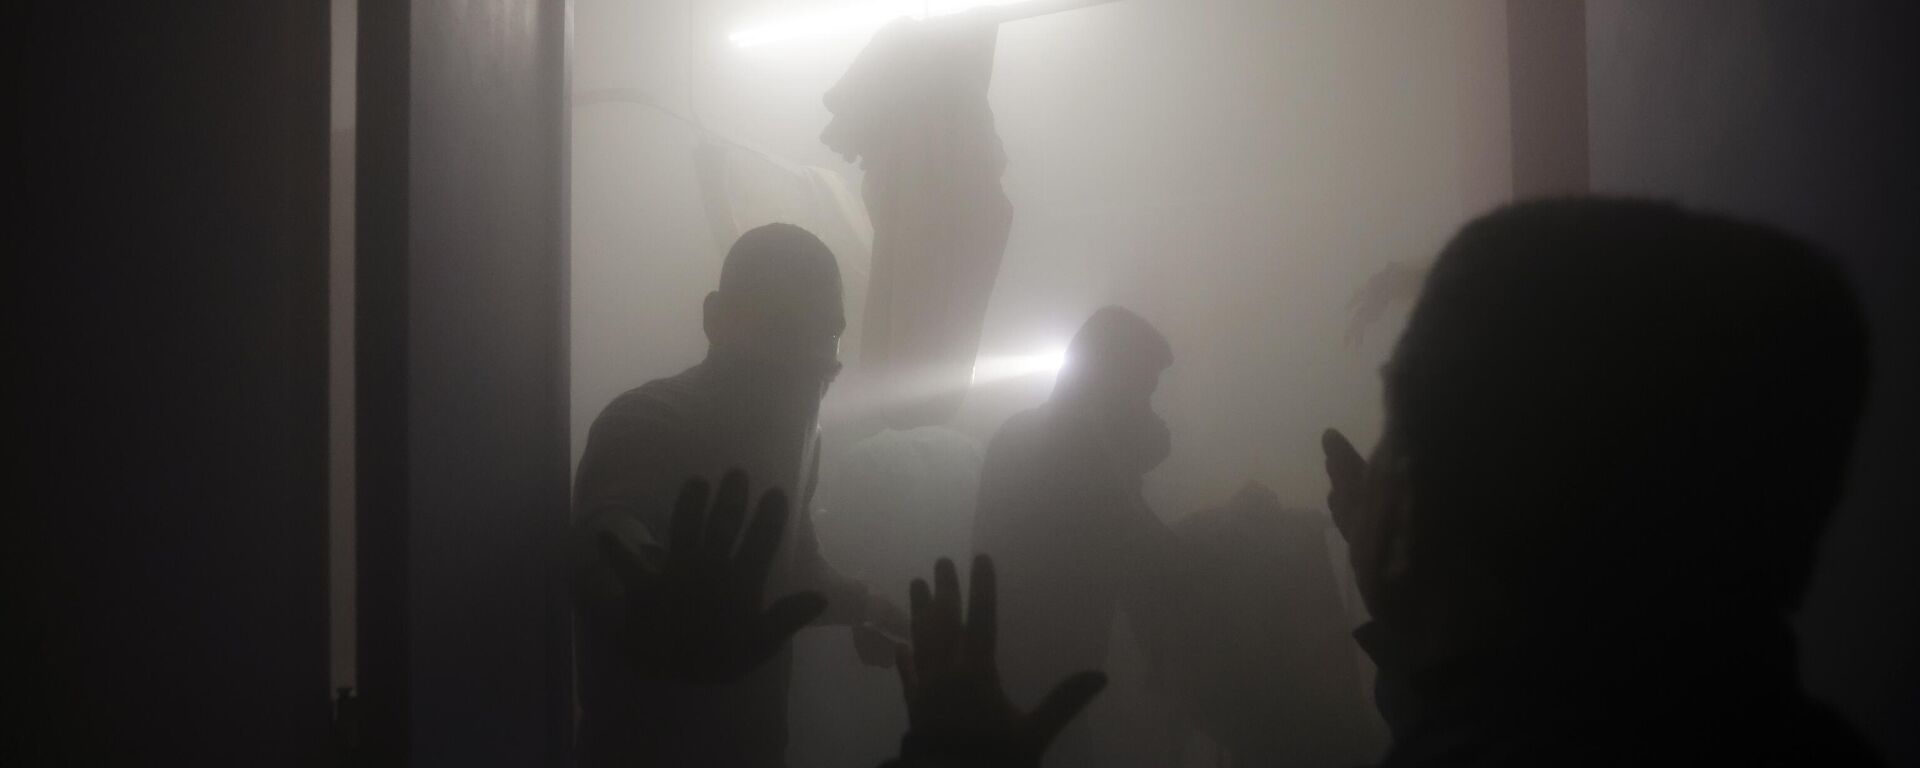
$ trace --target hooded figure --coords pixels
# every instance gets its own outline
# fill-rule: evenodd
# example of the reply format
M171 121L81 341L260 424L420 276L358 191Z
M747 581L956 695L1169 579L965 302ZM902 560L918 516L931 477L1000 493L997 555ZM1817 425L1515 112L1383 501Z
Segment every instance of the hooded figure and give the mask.
M999 658L1006 687L1018 705L1031 704L1065 675L1105 665L1110 631L1120 604L1143 593L1172 548L1172 535L1143 501L1142 477L1170 454L1169 429L1150 406L1161 372L1172 363L1170 344L1140 316L1116 306L1096 311L1075 335L1057 385L1046 404L1011 417L989 443L983 465L973 537L974 551L994 557L1001 585ZM1092 759L1093 740L1084 720L1068 728L1050 751L1050 763L1076 766Z

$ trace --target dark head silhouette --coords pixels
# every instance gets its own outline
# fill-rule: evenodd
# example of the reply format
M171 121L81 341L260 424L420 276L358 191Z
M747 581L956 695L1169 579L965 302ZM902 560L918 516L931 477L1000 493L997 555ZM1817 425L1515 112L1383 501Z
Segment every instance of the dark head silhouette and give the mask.
M1391 442L1405 456L1414 504L1414 558L1474 571L1488 609L1538 614L1562 607L1697 611L1702 604L1773 613L1792 607L1807 579L1818 535L1837 495L1865 384L1865 334L1857 307L1841 275L1807 244L1767 229L1652 203L1568 200L1511 207L1472 223L1441 253L1386 375Z
M718 289L706 296L703 323L710 345L724 356L758 365L837 371L837 343L846 326L840 273L832 251L814 234L792 224L770 224L749 230L731 247L723 264Z
M1469 225L1440 256L1385 377L1392 439L1405 456L1415 503L1416 557L1482 562L1504 608L1531 612L1595 601L1694 611L1701 603L1767 611L1791 610L1807 580L1817 537L1836 498L1866 379L1866 344L1857 306L1841 275L1809 246L1778 232L1657 204L1630 202L1550 202L1512 207Z
M1442 252L1385 374L1388 420L1372 461L1363 467L1336 433L1327 436L1335 513L1354 548L1354 570L1376 621L1358 634L1381 668L1379 706L1396 733L1391 765L1462 764L1461 754L1565 764L1576 748L1588 764L1871 764L1857 737L1800 691L1786 618L1807 582L1820 532L1839 491L1866 380L1865 329L1843 277L1808 244L1762 227L1642 201L1570 200L1515 205L1470 223Z
M1160 464L1171 452L1171 434L1166 424L1152 409L1151 400L1163 371L1173 363L1170 343L1156 328L1134 312L1118 306L1105 306L1094 312L1076 333L1069 345L1066 361L1051 399L1064 407L1087 410L1103 423L1114 457L1129 474L1141 474Z
M1069 345L1066 364L1059 376L1054 395L1056 399L1080 399L1094 401L1115 409L1146 408L1164 370L1172 364L1171 346L1165 337L1147 321L1131 311L1117 306L1105 306L1093 313L1076 333Z

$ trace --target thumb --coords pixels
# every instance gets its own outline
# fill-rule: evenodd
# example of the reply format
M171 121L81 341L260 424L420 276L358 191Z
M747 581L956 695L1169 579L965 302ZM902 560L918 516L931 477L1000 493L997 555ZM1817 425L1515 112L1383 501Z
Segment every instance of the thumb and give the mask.
M1070 676L1051 691L1027 718L1031 737L1043 747L1054 739L1058 734L1107 684L1107 676L1101 671L1084 671Z
M910 715L918 697L918 678L911 649L905 643L893 643L894 666L898 675L904 703L908 706Z
M1352 538L1352 518L1361 486L1365 483L1366 461L1343 434L1334 429L1327 429L1322 434L1321 441L1325 459L1325 468L1330 484L1328 507L1336 526L1345 537Z
M1322 447L1325 455L1328 474L1337 484L1359 479L1359 476L1364 475L1365 459L1340 430L1330 428L1323 431L1321 438Z

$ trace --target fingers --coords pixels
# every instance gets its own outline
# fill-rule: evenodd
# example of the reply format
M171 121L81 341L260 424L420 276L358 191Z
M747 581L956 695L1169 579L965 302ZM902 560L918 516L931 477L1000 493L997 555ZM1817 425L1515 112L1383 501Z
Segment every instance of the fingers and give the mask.
M736 561L743 584L748 585L757 597L765 582L782 537L788 516L788 508L785 494L776 489L762 495L757 512L748 527L740 546Z
M1322 447L1326 457L1326 465L1330 477L1343 484L1348 480L1357 481L1364 475L1366 460L1344 435L1336 429L1325 429L1321 437Z
M1358 495L1364 483L1367 468L1366 461L1342 433L1334 429L1328 429L1323 432L1321 441L1325 459L1325 469L1330 482L1328 506L1336 526L1350 542L1353 536L1353 518L1358 502Z
M1097 671L1087 671L1072 675L1055 687L1028 717L1029 736L1042 747L1052 741L1058 734L1106 685L1107 679L1104 673Z
M997 594L996 575L991 559L982 553L974 557L971 565L966 627L966 652L968 661L984 669L993 669L997 628Z
M723 561L730 558L746 514L748 491L748 480L744 472L736 469L725 472L713 501L712 508L707 517L702 551L705 557Z
M788 642L793 635L816 619L825 611L827 604L825 597L818 593L809 591L784 596L769 606L759 619L757 628L749 642L748 653L754 667L772 655Z
M697 550L703 534L704 512L709 491L708 484L701 478L690 478L681 487L671 516L669 551L672 556L679 557L690 556Z
M903 644L893 643L894 665L900 682L903 699L910 708L917 697L918 687L918 680L916 672L913 667L913 657L910 648Z
M960 627L963 597L960 590L956 566L949 558L939 558L935 564L935 575L933 601L935 616L943 629L953 630Z
M935 578L932 605L935 642L924 648L916 647L916 653L923 659L934 659L946 665L957 660L954 654L960 641L963 625L961 619L963 597L960 590L957 570L951 559L941 558L935 562Z
M932 599L932 593L926 581L922 579L915 579L911 582L909 591L910 629L910 637L917 661L925 657L922 652L935 644Z
M652 576L642 565L636 555L627 548L612 531L601 531L596 542L602 561L606 563L627 590L638 590L650 583Z

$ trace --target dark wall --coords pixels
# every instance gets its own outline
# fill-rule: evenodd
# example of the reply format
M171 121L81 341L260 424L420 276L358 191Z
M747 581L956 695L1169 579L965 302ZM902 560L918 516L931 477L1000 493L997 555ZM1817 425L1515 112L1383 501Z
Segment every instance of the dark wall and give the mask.
M259 2L151 4L33 3L8 18L19 40L9 49L24 80L14 111L15 226L23 228L8 257L15 405L16 496L8 517L29 522L5 538L28 591L7 623L40 647L13 683L8 741L25 737L39 764L303 765L325 758L329 717L326 663L326 328L328 7L324 2Z
M1920 648L1920 560L1912 552L1920 540L1920 486L1913 481L1920 464L1920 274L1920 204L1914 143L1920 132L1912 105L1920 12L1910 3L1725 0L1677 3L1658 0L1589 0L1588 11L1593 185L1600 191L1648 194L1764 220L1797 231L1829 247L1851 273L1873 326L1875 381L1852 468L1851 489L1828 533L1821 567L1799 621L1805 682L1869 734L1898 766L1920 763L1920 670L1914 650Z
M565 1L445 3L421 2L362 7L360 13L357 297L359 302L360 656L375 756L382 763L523 765L560 764L568 726L566 614L554 563L568 505L565 149L568 9Z

